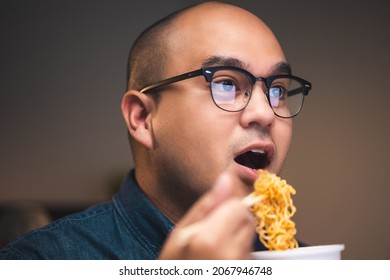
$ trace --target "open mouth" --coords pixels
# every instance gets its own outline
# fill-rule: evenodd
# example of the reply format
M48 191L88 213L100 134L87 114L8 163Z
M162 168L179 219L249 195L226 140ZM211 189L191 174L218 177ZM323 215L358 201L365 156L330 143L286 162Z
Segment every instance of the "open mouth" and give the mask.
M241 154L234 158L234 161L239 164L249 168L257 170L258 169L265 169L270 163L271 162L269 154L264 150L260 149L253 149L248 151Z

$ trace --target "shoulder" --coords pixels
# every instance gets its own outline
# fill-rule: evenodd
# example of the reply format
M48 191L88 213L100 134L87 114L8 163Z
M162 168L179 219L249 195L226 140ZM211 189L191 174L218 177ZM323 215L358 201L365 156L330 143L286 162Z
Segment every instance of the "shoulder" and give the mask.
M111 231L115 231L115 215L112 203L105 203L90 208L82 212L70 215L54 222L44 227L29 233L15 240L0 252L0 259L86 259L105 258L106 256L100 252L103 245L99 245Z

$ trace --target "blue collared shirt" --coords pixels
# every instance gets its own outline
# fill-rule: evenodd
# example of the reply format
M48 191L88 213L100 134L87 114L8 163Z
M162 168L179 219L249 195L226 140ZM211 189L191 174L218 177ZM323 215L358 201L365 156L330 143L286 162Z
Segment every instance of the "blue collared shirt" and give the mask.
M156 259L168 234L173 229L174 225L144 194L135 179L133 170L127 176L119 191L110 202L92 207L82 212L65 217L47 226L29 233L15 240L0 252L0 259L71 259L75 260L80 259ZM265 249L257 239L253 250L261 250Z
M111 202L95 206L82 212L68 216L40 229L31 232L19 238L10 244L0 252L0 259L156 259L164 241L173 227L173 223L154 206L143 193L136 182L134 176L134 172L130 172L119 191L113 198Z

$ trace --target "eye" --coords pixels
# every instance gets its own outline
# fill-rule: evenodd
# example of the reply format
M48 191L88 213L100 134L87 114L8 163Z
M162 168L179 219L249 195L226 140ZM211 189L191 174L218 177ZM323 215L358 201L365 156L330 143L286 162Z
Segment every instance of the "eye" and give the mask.
M213 84L221 91L223 91L227 93L232 92L236 92L237 87L234 81L226 79L223 80L213 81Z
M271 99L284 99L286 97L286 93L287 91L285 87L281 86L274 86L269 89L269 95Z
M278 85L280 86L273 86L269 89L268 93L269 95L269 99L270 103L273 108L281 108L286 106L287 96L287 91L285 87Z
M230 104L230 105L234 104L236 99L238 87L237 87L235 82L231 79L226 77L221 77L219 78L214 80L211 84L211 92L213 96L213 98L216 104L221 105L226 105Z
M226 81L222 81L221 84L224 90L226 91L230 91L235 90L235 86L232 81L228 80L224 80Z

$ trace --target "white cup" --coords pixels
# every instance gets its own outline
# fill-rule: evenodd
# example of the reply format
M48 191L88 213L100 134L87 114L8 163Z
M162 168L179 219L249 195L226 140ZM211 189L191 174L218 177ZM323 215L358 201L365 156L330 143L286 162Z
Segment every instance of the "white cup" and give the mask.
M329 245L309 246L286 250L274 251L260 251L252 253L252 258L260 260L341 260L341 252L344 250L345 246L344 244L333 244Z

